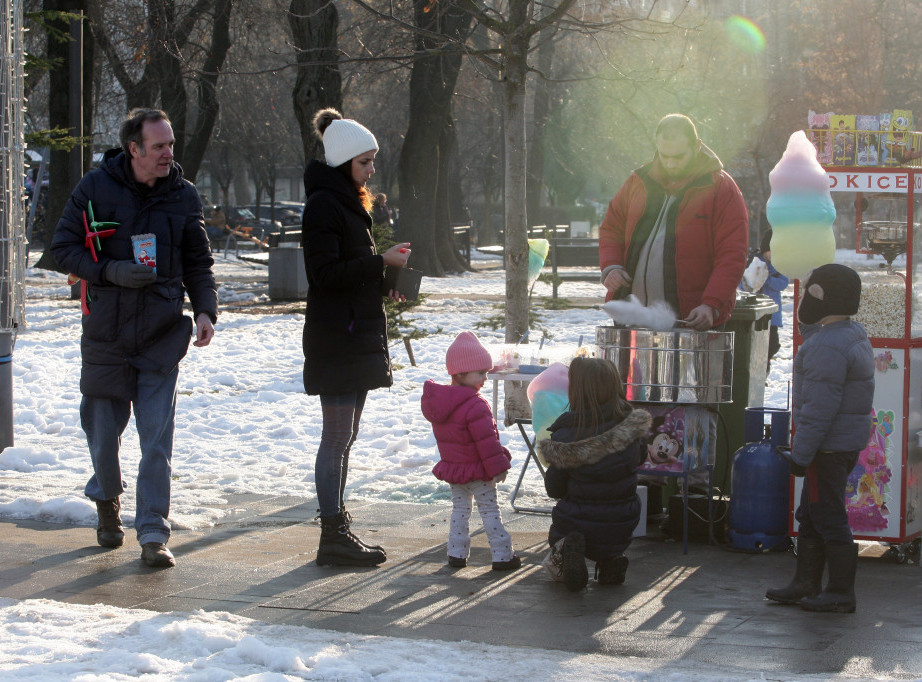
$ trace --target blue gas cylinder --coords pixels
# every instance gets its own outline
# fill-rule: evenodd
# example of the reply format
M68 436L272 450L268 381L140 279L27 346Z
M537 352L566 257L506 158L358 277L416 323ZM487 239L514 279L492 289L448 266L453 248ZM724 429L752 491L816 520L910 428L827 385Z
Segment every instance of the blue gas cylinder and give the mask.
M789 466L787 460L777 452L776 447L789 445L790 411L772 408L757 407L745 409L744 436L747 443L735 453L732 461L731 492L729 510L729 544L738 549L756 552L787 548L790 499ZM766 424L766 417L770 417L770 422Z

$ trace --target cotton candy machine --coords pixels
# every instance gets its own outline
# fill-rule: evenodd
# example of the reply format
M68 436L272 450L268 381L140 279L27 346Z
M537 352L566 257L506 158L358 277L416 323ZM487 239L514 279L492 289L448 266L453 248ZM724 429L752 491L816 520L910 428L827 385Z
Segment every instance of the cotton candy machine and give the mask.
M907 227L905 222L887 221L864 221L859 224L860 229L865 238L868 250L874 253L882 255L891 267L896 257L905 253L907 249Z
M615 363L625 383L626 396L630 401L681 404L711 404L732 402L734 332L703 332L687 329L675 329L664 331L611 325L596 327L596 340L598 355Z

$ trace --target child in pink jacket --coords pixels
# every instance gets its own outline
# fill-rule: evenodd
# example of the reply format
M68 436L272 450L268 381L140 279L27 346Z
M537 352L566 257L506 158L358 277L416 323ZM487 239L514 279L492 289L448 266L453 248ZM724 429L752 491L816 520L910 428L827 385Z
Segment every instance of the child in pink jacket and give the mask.
M470 550L469 522L472 511L472 499L476 502L491 549L493 571L515 570L521 566L521 560L514 553L510 536L503 525L497 502L496 483L504 480L511 461L509 453L501 443L489 404L479 392L493 363L490 354L472 332L461 332L446 353L446 367L452 378L451 385L443 385L430 380L425 382L421 404L423 414L432 424L441 459L433 469L433 475L451 485L453 505L448 546L448 565L454 568L465 568Z

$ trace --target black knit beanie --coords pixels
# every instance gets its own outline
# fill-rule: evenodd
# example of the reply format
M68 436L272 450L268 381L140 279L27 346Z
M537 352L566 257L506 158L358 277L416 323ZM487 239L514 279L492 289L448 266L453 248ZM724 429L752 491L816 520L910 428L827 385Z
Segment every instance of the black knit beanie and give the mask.
M806 324L815 324L828 315L855 315L858 311L861 293L861 279L853 269L841 264L825 264L811 271L807 277L798 311L798 320Z

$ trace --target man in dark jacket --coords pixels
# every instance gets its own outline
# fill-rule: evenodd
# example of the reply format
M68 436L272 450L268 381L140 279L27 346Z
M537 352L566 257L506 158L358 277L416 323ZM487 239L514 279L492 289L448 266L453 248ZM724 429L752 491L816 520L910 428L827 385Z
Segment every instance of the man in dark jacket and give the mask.
M201 203L195 187L183 178L181 169L173 160L174 133L165 112L152 109L134 109L120 128L121 149L107 152L99 167L86 174L77 185L57 225L51 248L59 265L82 280L83 308L81 347L81 423L86 433L94 470L84 493L96 503L98 515L97 540L104 547L119 547L123 542L119 497L125 489L119 462L120 438L133 408L141 449L137 481L135 527L145 565L165 568L176 564L166 544L170 536L169 506L178 363L186 353L193 330L192 320L183 314L185 292L189 294L195 320L195 347L207 346L213 338L217 311L217 294ZM135 255L133 239L141 234L145 243L154 242L155 259Z

